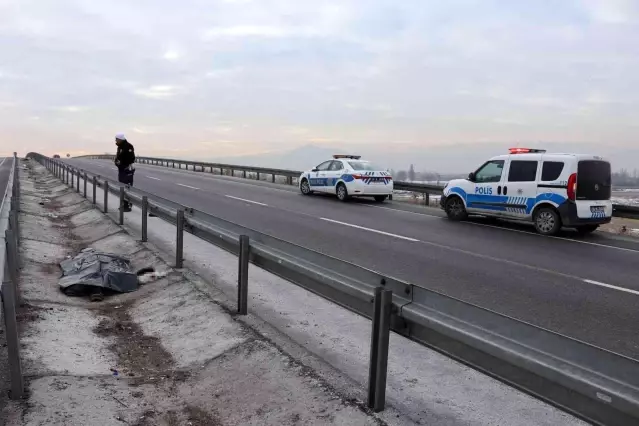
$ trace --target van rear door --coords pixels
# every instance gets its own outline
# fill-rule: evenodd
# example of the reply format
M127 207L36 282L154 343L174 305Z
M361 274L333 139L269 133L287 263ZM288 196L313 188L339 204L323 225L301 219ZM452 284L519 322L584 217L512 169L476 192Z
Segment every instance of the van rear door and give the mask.
M577 177L576 200L578 216L581 218L591 218L608 217L612 215L611 190L611 166L609 162L601 160L591 159L587 160L582 160L578 161Z

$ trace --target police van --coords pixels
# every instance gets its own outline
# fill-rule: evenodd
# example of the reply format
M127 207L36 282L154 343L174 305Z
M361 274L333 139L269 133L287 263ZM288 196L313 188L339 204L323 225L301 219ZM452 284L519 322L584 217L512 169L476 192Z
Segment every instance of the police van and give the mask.
M341 155L334 155L332 160L325 161L310 170L304 172L300 175L299 182L300 192L305 195L310 195L314 193L322 193L335 194L340 201L346 201L352 197L372 197L378 202L384 202L393 192L393 180L390 173L371 163L362 159L359 155Z
M451 180L444 189L441 205L450 220L465 220L470 215L480 215L511 220L532 222L539 234L550 235L556 234L562 226L574 228L582 234L593 232L599 225L611 222L613 208L611 199L611 164L600 156L576 154L548 153L544 150L524 148L511 148L508 154L490 159L465 179Z

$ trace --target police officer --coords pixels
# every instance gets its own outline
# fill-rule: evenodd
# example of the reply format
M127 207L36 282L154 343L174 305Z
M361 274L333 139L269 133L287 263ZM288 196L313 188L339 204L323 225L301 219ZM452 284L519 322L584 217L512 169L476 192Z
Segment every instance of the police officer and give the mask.
M131 186L133 185L133 181L135 170L133 165L136 159L133 145L127 141L125 135L120 133L115 136L115 142L117 146L117 153L115 159L115 164L118 169L118 178L119 182ZM124 207L124 212L131 212L132 208L132 204L127 200Z

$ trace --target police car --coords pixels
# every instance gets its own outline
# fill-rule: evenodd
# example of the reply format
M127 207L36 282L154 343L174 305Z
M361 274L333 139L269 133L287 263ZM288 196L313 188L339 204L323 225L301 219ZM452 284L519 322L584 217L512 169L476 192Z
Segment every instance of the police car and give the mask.
M300 192L305 195L310 195L316 192L321 193L335 194L340 201L347 201L350 197L369 196L379 202L383 202L393 191L393 182L391 174L374 165L367 161L361 160L361 156L351 155L334 155L332 160L323 162L311 170L302 173L299 179Z
M556 234L562 226L575 228L581 233L588 233L611 221L613 209L611 199L611 164L601 157L592 155L548 153L544 150L524 148L511 148L509 154L492 158L465 179L457 179L449 182L443 192L441 206L451 220L465 220L469 214L475 214L506 219L532 222L539 233L546 235Z

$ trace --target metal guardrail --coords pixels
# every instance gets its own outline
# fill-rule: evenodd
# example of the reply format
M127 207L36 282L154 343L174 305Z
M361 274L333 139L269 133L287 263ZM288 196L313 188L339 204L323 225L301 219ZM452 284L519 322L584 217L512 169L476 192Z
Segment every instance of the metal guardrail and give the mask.
M286 177L286 183L290 185L297 185L299 177L303 172L293 170L266 168L214 163L190 161L175 159L167 159L151 157L137 157L137 163L177 168L189 170L205 172L207 169L212 173L217 169L222 176L226 170L230 176L236 176L236 171L242 172L242 177L247 178L247 173L251 173L256 175L256 179L260 180L262 175L271 175L271 182L275 182L276 176ZM430 195L442 195L444 186L400 181L394 181L394 190L399 191L404 191L422 194L426 206L430 205ZM639 219L639 206L634 206L619 204L613 204L613 216L634 219ZM77 158L101 159L114 160L114 155L89 155L76 157Z
M20 190L17 157L14 152L13 162L6 188L0 206L0 239L4 241L0 242L0 292L2 300L2 308L7 345L11 385L10 390L10 399L22 399L25 394L24 382L22 370L16 310L19 305L18 285L19 263L19 256L18 249L20 232L18 219Z
M622 425L639 424L639 361L573 339L424 288L290 243L137 189L131 188L38 154L29 154L68 184L80 190L80 180L84 181L86 197L87 181L93 184L93 203L97 204L96 187L104 188L104 211L109 212L108 199L109 192L120 197L119 223L124 223L123 205L127 200L142 209L142 239L146 242L148 234L147 214L153 214L177 227L176 267L182 267L184 232L190 233L239 256L238 299L238 313L245 314L247 310L246 300L249 289L247 266L249 262L372 320L371 354L369 368L369 406L378 412L384 408L389 338L391 330L459 361L594 424L601 425Z

